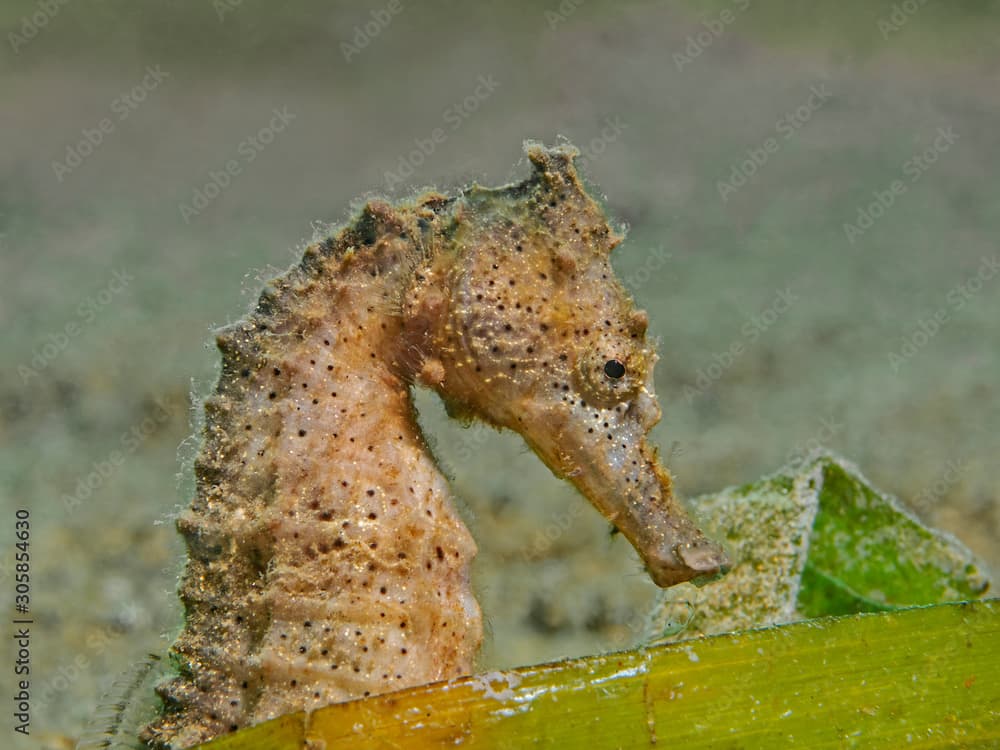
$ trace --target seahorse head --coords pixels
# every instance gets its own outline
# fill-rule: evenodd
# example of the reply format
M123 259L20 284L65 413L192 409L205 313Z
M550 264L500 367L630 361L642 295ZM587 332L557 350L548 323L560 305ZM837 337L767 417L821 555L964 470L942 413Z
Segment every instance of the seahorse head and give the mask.
M452 411L517 431L558 476L568 479L634 544L656 584L663 586L716 575L726 564L725 553L698 530L672 495L670 478L646 436L661 414L653 389L653 369L657 356L646 336L648 316L636 307L611 268L608 254L622 239L581 184L573 164L576 151L569 147L550 149L528 143L527 152L535 173L525 182L502 189L471 188L456 202L446 232L451 250L439 257L427 283L437 291L424 293L425 307L434 307L436 322L424 341L429 353L423 369L423 381L438 390Z

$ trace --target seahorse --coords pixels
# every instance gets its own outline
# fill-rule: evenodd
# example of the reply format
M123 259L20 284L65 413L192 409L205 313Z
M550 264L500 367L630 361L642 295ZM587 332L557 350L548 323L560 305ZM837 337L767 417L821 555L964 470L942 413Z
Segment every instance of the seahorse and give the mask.
M141 734L155 748L182 748L290 712L469 674L482 639L481 613L470 586L469 567L477 546L455 510L447 484L420 432L410 394L415 383L436 390L453 416L516 431L557 476L568 480L635 546L653 580L661 587L715 576L727 566L724 550L701 533L672 494L671 478L646 436L661 415L652 382L656 353L646 338L648 315L637 308L611 269L609 254L623 239L582 185L574 164L575 148L525 143L533 174L520 183L492 189L474 186L453 197L435 191L398 206L371 199L351 226L306 248L301 262L266 286L253 313L217 335L223 363L216 391L205 403L204 442L195 464L196 498L176 523L186 542L189 561L179 589L186 625L170 651L177 675L157 687L163 711Z

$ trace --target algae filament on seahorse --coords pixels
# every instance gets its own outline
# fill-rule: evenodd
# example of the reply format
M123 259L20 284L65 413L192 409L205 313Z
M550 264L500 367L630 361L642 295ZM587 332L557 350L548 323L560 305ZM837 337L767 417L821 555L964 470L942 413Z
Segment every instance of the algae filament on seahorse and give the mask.
M482 639L481 615L468 578L476 544L456 513L447 486L420 434L409 390L416 383L437 390L451 412L518 432L556 475L572 482L635 546L655 582L662 586L715 575L727 565L724 553L697 529L672 495L671 480L645 436L660 417L651 379L656 355L646 340L647 315L636 308L610 267L609 253L621 240L580 182L573 164L576 149L526 144L534 174L520 184L494 189L474 187L453 198L433 192L402 206L371 200L354 223L334 237L308 247L300 264L269 284L253 313L218 336L223 362L216 393L205 402L204 443L196 463L197 496L178 522L190 555L180 589L186 624L171 653L179 674L158 687L164 710L141 734L154 747L182 748L285 713L468 674Z

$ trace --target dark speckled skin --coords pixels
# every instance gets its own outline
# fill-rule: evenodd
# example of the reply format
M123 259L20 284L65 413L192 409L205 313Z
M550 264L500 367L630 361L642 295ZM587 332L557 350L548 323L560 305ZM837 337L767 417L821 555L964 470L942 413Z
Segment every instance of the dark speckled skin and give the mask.
M524 183L498 189L472 188L456 198L430 193L409 206L370 202L356 222L335 237L307 248L301 263L268 285L254 313L218 336L224 363L216 393L207 402L204 442L196 467L198 495L178 523L190 554L180 593L186 612L185 628L172 650L180 675L159 687L165 711L142 735L154 747L184 747L287 712L468 674L481 641L481 616L468 580L475 544L451 505L448 486L425 447L408 392L415 381L437 389L455 415L477 418L519 432L557 476L568 479L635 545L655 582L663 586L717 574L725 565L724 554L694 526L672 495L670 478L645 438L660 416L651 381L656 355L645 340L646 314L637 310L610 268L608 253L621 241L576 177L571 149L527 145L534 172Z

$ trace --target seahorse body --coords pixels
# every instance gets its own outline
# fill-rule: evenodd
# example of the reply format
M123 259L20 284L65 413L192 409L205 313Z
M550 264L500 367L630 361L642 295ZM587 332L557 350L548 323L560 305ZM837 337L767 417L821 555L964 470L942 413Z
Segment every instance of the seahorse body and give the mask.
M645 341L646 314L636 310L611 270L607 255L620 240L576 177L572 149L527 145L535 173L523 183L493 190L474 187L456 198L429 193L408 206L369 202L356 222L337 236L307 248L300 264L269 284L252 315L219 335L223 366L216 393L207 401L204 443L196 463L197 497L178 522L190 556L180 591L186 614L185 628L172 650L179 676L158 687L165 710L141 735L152 746L180 748L286 713L470 673L482 638L481 614L469 584L469 565L477 547L449 500L449 489L421 437L408 390L416 381L436 389L453 412L518 431L557 475L570 481L635 544L656 583L665 586L718 572L725 564L724 554L698 531L672 496L670 479L644 437L660 415L652 389L653 352Z

